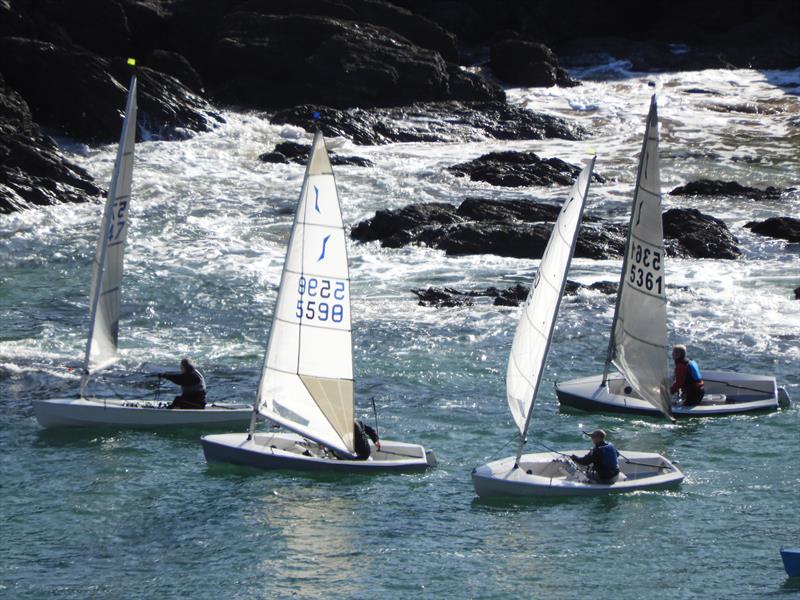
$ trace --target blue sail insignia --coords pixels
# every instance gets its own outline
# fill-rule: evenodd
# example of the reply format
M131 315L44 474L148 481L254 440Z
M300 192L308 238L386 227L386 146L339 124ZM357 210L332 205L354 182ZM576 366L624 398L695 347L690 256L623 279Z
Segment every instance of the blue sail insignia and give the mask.
M325 258L326 248L327 243L330 237L330 234L324 237L322 244L322 250L320 255L317 261L318 262L324 259Z
M315 198L315 208L316 212L321 213L319 206L319 190L317 186L314 186Z

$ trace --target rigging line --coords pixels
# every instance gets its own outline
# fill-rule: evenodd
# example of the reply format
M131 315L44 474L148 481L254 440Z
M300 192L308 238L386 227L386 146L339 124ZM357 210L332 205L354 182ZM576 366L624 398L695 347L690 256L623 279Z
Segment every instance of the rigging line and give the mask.
M501 454L510 444L516 441L520 434L515 433L502 447L493 454L489 456L486 462L491 462L495 458ZM473 467L473 473L479 465L479 463Z

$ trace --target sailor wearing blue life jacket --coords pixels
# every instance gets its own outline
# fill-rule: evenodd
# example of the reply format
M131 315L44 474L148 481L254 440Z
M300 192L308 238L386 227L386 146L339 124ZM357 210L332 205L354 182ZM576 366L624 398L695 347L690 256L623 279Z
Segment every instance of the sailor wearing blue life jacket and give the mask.
M672 357L675 363L675 380L671 387L671 393L676 394L679 390L683 398L683 406L695 406L700 404L704 395L704 382L698 366L696 362L687 358L687 350L685 345L675 345L672 350Z
M175 409L204 409L206 404L206 386L204 378L202 374L188 358L183 358L180 364L181 372L167 372L158 374L158 378L164 378L180 386L181 386L181 395L174 398L174 401L166 408Z
M619 475L618 456L618 452L613 444L605 441L606 435L605 431L598 429L589 434L595 446L590 452L583 457L572 455L571 458L577 464L591 467L586 474L589 479L598 483L614 483Z

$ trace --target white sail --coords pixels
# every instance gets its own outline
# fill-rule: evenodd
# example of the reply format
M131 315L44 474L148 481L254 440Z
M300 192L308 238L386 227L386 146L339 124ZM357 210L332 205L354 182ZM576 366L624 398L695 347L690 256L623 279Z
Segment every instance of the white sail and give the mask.
M122 278L125 246L129 221L128 214L131 196L137 111L136 94L137 80L134 74L130 82L123 125L110 186L103 214L97 248L94 260L90 298L90 321L84 366L84 374L80 391L84 390L90 374L107 366L117 360L117 350Z
M670 417L670 405L666 313L666 288L664 274L664 252L658 148L659 133L656 99L653 94L640 159L624 261L610 343L608 360L617 368L636 392L666 415Z
M524 441L536 395L540 382L558 310L566 281L567 272L573 255L595 159L591 158L582 170L558 216L524 307L515 333L506 375L507 399L513 417Z
M302 435L350 456L354 456L354 401L349 276L345 233L335 181L322 135L318 131L314 139L285 260L257 401L258 411L264 416Z

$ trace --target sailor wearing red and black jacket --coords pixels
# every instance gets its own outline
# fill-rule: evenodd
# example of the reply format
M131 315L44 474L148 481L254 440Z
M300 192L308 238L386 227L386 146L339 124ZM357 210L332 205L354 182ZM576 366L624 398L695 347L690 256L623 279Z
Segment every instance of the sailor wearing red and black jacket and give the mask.
M701 373L697 364L694 360L689 360L687 356L687 349L685 345L675 345L672 350L672 357L675 363L675 380L671 387L671 393L675 394L681 390L684 406L692 406L699 405L705 393L704 384Z

